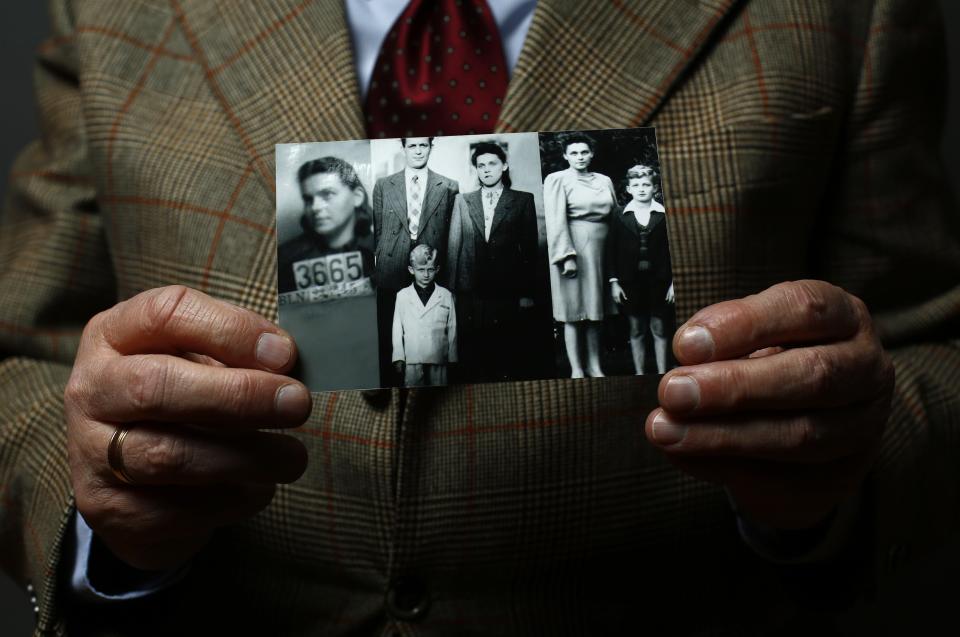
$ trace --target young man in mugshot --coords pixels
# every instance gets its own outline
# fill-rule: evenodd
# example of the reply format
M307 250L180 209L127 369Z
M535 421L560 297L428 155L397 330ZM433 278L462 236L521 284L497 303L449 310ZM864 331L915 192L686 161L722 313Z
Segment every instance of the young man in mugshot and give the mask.
M450 218L455 197L459 190L458 183L429 169L428 164L434 141L433 137L399 138L403 149L405 165L402 170L377 180L373 193L373 209L376 252L376 282L378 286L378 320L379 324L382 380L385 385L390 384L391 369L389 357L390 349L390 327L397 292L408 285L412 279L407 264L411 248L422 243L436 247L441 255L445 254Z
M531 193L512 189L507 154L496 142L482 142L473 147L470 160L477 171L480 189L456 197L451 225L445 279L455 294L461 337L462 365L458 368L466 381L503 381L522 377L520 362L524 351L521 312L533 307L538 235L534 198Z
M415 282L398 292L392 328L392 359L398 376L403 378L405 387L417 387L447 384L448 365L457 362L457 323L453 300L450 291L436 284L435 279L438 272L438 251L426 244L419 244L410 252L408 269Z

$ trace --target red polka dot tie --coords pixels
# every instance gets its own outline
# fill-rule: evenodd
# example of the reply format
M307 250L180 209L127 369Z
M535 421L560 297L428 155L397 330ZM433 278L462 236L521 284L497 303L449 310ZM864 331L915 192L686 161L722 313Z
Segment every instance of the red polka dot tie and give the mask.
M386 37L375 66L366 102L367 129L370 138L389 137L450 135L491 132L497 120L508 83L506 63L496 22L485 0L411 0Z

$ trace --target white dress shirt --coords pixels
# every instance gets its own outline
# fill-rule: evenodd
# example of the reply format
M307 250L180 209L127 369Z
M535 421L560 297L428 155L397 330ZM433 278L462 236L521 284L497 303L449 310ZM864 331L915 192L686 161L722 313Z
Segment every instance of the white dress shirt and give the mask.
M485 239L489 242L492 227L492 223L496 208L503 192L503 185L501 181L492 188L481 187L481 199L483 208L485 232Z

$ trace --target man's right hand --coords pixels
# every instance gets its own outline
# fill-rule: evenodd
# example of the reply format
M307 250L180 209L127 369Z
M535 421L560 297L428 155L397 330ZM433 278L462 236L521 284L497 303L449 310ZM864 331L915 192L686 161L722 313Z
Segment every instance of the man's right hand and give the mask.
M86 326L65 395L68 452L77 508L89 525L116 556L137 569L166 570L186 562L204 546L215 529L247 519L270 504L277 483L291 483L301 476L307 465L306 447L292 436L258 430L302 425L311 411L311 396L303 384L284 375L294 364L297 350L291 337L262 316L181 286L148 290L95 316ZM123 466L133 485L116 478L107 462L107 449L118 426L132 426L122 445Z
M574 278L577 276L578 268L577 261L575 256L571 256L563 261L561 275L565 278Z

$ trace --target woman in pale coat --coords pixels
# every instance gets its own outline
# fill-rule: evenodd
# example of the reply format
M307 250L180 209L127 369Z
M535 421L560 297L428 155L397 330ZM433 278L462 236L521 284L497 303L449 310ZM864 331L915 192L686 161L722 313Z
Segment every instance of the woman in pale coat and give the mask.
M609 177L588 170L594 155L595 143L588 135L577 133L562 138L563 156L569 165L568 169L547 175L544 184L544 199L554 319L564 324L564 340L573 378L603 377L600 362L600 327L604 317L605 281L603 269L605 244L608 231L608 217L617 204L616 193ZM586 341L586 365L581 361L581 344Z

